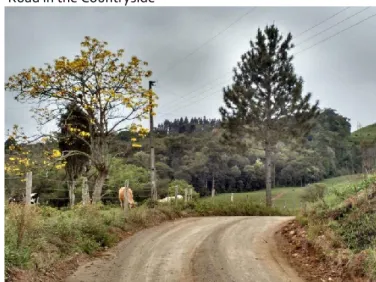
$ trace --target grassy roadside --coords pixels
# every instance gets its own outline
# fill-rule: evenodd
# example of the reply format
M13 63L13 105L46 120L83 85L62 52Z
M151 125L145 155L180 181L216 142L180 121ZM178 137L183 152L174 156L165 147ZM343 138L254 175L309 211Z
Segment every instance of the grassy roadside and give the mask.
M8 205L5 210L5 262L6 274L11 273L16 269L26 269L39 272L44 272L57 262L76 254L92 254L101 249L113 246L130 232L134 232L140 229L159 224L164 221L180 218L188 215L189 210L185 210L181 207L159 206L154 209L150 209L145 205L133 210L125 217L120 207L113 207L98 205L82 206L78 205L74 209L63 211L48 207L39 207L31 206L25 213L22 205Z
M296 221L289 224L281 232L285 238L284 251L289 254L291 263L298 268L309 281L315 281L315 275L320 275L320 278L330 279L334 281L371 281L376 280L376 174L365 177L352 177L349 182L341 179L327 181L326 185L313 185L306 190L305 197L307 204L307 209L299 214ZM321 269L319 274L313 268Z

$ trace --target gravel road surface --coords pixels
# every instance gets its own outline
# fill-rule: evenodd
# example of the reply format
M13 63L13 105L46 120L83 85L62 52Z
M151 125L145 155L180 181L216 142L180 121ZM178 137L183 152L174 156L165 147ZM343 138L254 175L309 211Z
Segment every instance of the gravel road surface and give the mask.
M216 282L246 281L251 282L279 282L288 281L295 282L302 281L277 252L273 238L274 232L285 222L291 219L291 217L204 217L177 220L138 232L107 252L100 258L81 266L73 275L67 278L66 282L124 282L129 281L136 282L141 281L160 282L191 282L195 281Z

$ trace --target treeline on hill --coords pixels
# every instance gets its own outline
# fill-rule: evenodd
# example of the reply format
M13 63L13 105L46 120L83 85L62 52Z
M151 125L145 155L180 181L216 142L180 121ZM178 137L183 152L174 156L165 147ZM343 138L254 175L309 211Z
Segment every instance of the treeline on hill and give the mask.
M193 186L196 192L203 196L209 195L213 187L217 193L254 191L265 188L264 153L259 144L254 143L247 149L231 147L221 140L221 123L219 119L195 118L188 119L187 117L172 121L166 120L156 127L155 149L156 153L156 165L158 184L158 194L162 197L167 195L172 180L184 180ZM337 113L332 109L323 109L315 126L306 137L304 144L287 144L280 143L274 159L273 186L301 186L330 177L361 172L363 168L363 161L361 147L358 142L352 138L349 119ZM103 201L117 202L117 190L128 180L134 192L136 200L140 201L148 197L150 193L149 175L148 171L150 164L148 138L142 141L142 148L134 148L130 146L131 133L124 131L118 134L118 140L111 145L111 152L124 152L112 158L112 163L109 176L106 181L103 193ZM69 198L65 172L57 172L47 175L44 171L33 178L33 191L41 193L43 199L47 200L51 205L67 205ZM9 195L16 189L23 191L25 185L19 180L6 180L6 189ZM89 174L89 186L92 186L95 174ZM80 198L81 189L76 189L78 201ZM38 150L38 145L34 145L33 150Z
M264 155L260 145L256 144L247 150L230 147L221 140L220 120L201 118L186 119L181 118L173 121L167 121L157 126L156 151L156 165L159 182L160 193L164 193L165 189L164 184L173 179L183 179L192 184L197 192L202 195L209 195L213 186L217 193L249 191L263 189L265 184ZM324 109L318 119L317 124L307 137L303 146L288 146L280 142L274 162L273 186L301 186L330 177L346 174L361 172L362 168L362 160L359 147L351 138L351 126L348 119L337 113L332 109ZM130 152L127 162L147 169L149 165L149 146L146 139L142 148L137 151ZM128 142L126 131L118 137Z

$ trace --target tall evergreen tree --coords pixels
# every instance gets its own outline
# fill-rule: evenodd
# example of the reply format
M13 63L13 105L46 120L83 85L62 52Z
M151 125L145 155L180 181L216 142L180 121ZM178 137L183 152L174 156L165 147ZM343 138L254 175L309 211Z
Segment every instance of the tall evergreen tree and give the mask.
M314 105L310 105L311 94L303 95L303 79L295 74L292 62L294 56L287 54L293 47L291 33L284 39L275 25L267 26L263 32L259 27L255 42L250 41L250 50L241 56L241 60L234 70L233 84L224 89L224 101L226 106L220 108L224 128L228 130L226 136L228 140L238 137L251 136L262 144L265 152L265 159L266 203L268 207L272 205L271 189L272 181L272 158L278 141L287 140L292 137L301 137L308 133L314 124L314 120L318 114L318 100Z

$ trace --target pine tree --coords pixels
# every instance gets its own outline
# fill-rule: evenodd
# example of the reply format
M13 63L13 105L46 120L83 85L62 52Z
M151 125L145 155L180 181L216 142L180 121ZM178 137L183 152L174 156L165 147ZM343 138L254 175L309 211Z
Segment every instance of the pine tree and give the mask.
M272 158L278 141L288 140L293 137L302 137L313 127L315 118L319 115L318 100L314 105L310 105L311 93L302 96L303 84L303 79L295 74L292 62L293 57L287 53L293 48L291 33L284 39L275 25L265 27L264 32L258 29L255 43L250 40L250 50L241 56L241 60L234 70L233 84L224 89L224 100L226 107L221 107L222 124L226 131L225 137L230 141L234 139L238 140L245 137L251 137L262 144L265 152L265 161L266 203L268 207L272 205L271 191L272 177Z

